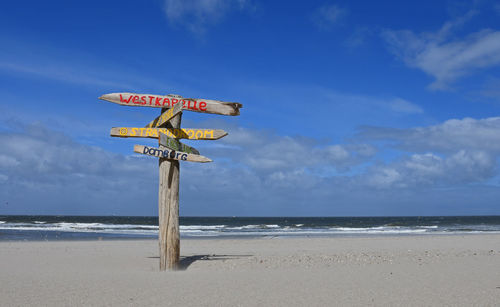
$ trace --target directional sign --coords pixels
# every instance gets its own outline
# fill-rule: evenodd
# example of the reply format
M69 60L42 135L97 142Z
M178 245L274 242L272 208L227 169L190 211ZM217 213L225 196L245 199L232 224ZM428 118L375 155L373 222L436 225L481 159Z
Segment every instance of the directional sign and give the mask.
M163 133L170 137L177 139L209 140L216 140L221 138L229 134L225 131L220 129L206 129L184 128L180 129L170 128L151 128L129 127L112 127L109 135L116 137L131 137L154 138L159 138L159 134Z
M163 158L178 160L185 161L206 163L207 162L212 162L212 160L204 156L200 155L190 154L185 152L181 152L173 150L167 148L163 149L145 146L143 145L134 145L134 152L147 155Z
M168 137L166 134L160 133L159 144L160 144L173 150L178 151L195 154L198 155L200 154L198 150L194 148L184 144L173 138Z
M182 102L184 110L195 111L195 112L219 114L224 115L239 115L239 108L241 108L243 104L232 102L224 102L216 100L192 98L186 98L176 95L155 95L147 94L125 93L111 93L98 97L102 100L104 100L122 105L164 108L170 108L178 102Z
M182 112L182 103L176 103L174 106L149 123L149 124L145 126L146 128L155 127L160 127L167 122L172 118Z

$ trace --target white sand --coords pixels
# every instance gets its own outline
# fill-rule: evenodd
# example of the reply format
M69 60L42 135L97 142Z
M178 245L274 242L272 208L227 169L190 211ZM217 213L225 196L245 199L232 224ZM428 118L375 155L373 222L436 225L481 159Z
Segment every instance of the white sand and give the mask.
M131 241L0 242L0 306L46 305L51 306L92 305L187 306L418 306L500 306L500 235L445 236L371 237L359 238L289 238L181 240L181 256L195 256L183 260L186 270L174 272L159 272L157 242L153 240Z

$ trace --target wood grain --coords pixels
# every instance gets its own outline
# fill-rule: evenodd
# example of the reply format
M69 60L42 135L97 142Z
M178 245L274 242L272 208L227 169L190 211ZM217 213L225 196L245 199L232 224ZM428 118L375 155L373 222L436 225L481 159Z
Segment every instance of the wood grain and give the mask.
M183 110L205 113L236 116L240 114L239 109L243 107L242 104L234 102L227 102L209 99L191 98L185 98L178 95L156 95L148 94L126 93L111 93L100 96L99 99L126 106L150 107L163 108L170 108L178 102L182 102L183 106Z
M158 199L159 213L159 229L160 271L165 271L166 269L175 270L179 269L180 253L180 241L179 218L179 191L180 169L179 161L159 158L159 195ZM173 128L180 128L182 116L181 114L168 123ZM168 111L163 108L162 112Z

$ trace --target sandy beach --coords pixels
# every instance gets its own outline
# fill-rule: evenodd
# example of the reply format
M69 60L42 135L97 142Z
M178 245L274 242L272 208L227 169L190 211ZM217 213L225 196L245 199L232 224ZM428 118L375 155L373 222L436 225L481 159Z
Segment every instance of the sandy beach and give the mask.
M0 306L69 306L76 305L109 306L182 306L360 306L364 305L391 306L500 306L500 235L482 235L440 235L376 237L309 238L197 239L181 240L181 253L183 270L174 272L159 272L157 240L67 241L37 242L0 242Z

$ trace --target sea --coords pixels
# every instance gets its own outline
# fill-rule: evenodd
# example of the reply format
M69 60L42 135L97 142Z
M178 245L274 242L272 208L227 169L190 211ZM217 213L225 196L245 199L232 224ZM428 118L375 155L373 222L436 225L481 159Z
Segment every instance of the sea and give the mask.
M456 234L491 233L500 233L500 216L424 216L420 217L180 217L180 230L181 238L237 238L276 237L317 237L411 235ZM158 217L124 216L24 216L0 215L0 241L74 240L131 239L156 239L158 235Z

